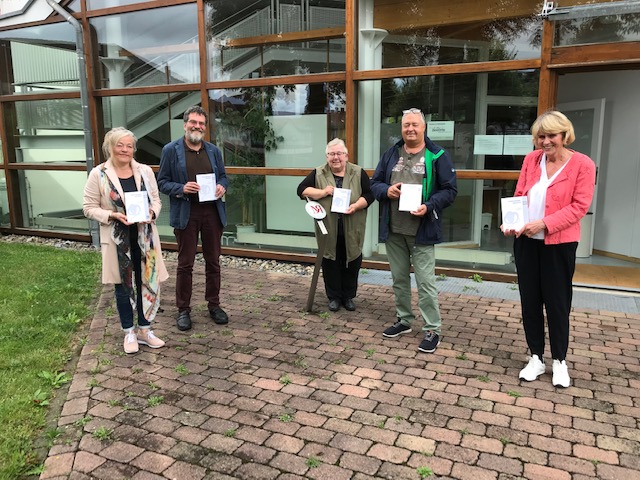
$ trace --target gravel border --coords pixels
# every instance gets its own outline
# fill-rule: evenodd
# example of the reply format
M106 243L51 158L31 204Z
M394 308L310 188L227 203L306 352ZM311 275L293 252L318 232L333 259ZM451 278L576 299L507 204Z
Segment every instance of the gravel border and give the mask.
M312 275L314 269L313 265L262 259L257 259L224 255L220 255L220 263L222 267L226 267L248 269L255 269L261 271L268 271L276 273L283 273L306 276ZM97 251L98 249L89 243L43 237L11 234L13 235L0 235L0 241L7 243L17 243L43 245L50 246L56 248L83 251ZM177 252L173 251L163 251L163 258L168 261L177 262ZM201 253L196 254L196 263L204 264L204 259Z

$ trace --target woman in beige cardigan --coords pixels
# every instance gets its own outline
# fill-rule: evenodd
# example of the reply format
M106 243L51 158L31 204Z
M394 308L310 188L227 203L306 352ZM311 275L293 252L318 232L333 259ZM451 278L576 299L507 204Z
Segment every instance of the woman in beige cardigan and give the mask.
M153 334L150 324L158 311L159 303L160 283L169 277L161 253L160 241L155 221L160 212L161 204L156 179L150 167L136 162L133 158L137 140L133 133L120 126L109 131L105 136L102 149L107 161L94 168L90 173L84 190L83 211L85 216L99 222L102 259L102 284L115 284L115 297L122 328L125 334L123 347L126 353L137 353L140 344L155 348L161 347L166 343ZM149 210L148 220L135 223L128 221L125 201L125 192L147 191ZM138 315L137 330L134 325L134 308ZM130 211L135 206L130 203Z

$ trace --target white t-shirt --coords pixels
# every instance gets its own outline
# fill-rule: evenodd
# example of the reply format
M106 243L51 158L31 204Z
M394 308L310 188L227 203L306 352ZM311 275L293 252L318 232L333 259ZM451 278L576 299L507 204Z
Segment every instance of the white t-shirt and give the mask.
M547 175L546 164L546 154L543 154L540 163L541 175L539 181L527 192L528 200L529 222L544 219L546 196L547 190L549 186L566 166L570 162L568 161L549 179ZM545 236L544 229L539 232L530 238L544 240Z

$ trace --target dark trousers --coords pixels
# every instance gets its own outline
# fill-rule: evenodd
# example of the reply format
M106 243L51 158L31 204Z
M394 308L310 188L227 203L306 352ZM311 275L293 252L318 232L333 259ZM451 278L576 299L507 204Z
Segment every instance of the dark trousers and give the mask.
M137 241L137 237L131 236L131 257L133 265L133 277L136 293L138 322L138 326L147 326L151 324L145 319L142 304L142 274L141 259L142 253ZM130 299L127 291L122 284L115 284L115 291L116 306L120 317L122 330L128 330L134 328L134 314Z
M523 325L527 342L532 355L536 353L541 359L545 348L545 331L543 305L546 310L552 359L563 360L567 357L569 336L569 320L572 298L572 280L575 270L577 242L566 243L555 245L545 245L543 241L520 236L514 240L514 253L517 270L522 310Z
M209 309L220 305L219 294L221 282L221 277L219 259L221 248L221 240L223 229L216 206L210 203L202 204L193 202L191 206L189 221L184 230L174 229L178 247L178 263L176 279L176 305L180 311L191 311L190 305L192 293L192 275L199 237L201 238L202 250L205 262L205 297Z
M346 246L344 236L338 236L336 248L336 260L331 260L324 257L322 261L322 268L323 276L327 297L331 300L345 300L354 298L357 292L358 278L359 272L362 262L362 255L347 264Z

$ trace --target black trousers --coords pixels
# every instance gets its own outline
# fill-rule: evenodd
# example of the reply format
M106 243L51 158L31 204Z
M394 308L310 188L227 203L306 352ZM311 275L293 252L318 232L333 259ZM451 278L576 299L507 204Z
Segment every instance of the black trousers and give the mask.
M546 310L552 359L563 360L567 357L569 336L569 317L572 299L572 280L575 270L577 242L566 243L554 245L545 245L543 241L520 236L514 240L514 253L521 300L523 324L527 343L532 355L535 354L542 358L545 347L545 329L543 307Z
M340 301L354 298L356 296L359 272L362 262L362 255L347 264L346 247L344 236L337 236L336 253L336 260L322 259L322 268L323 276L327 297L331 300L336 300Z

